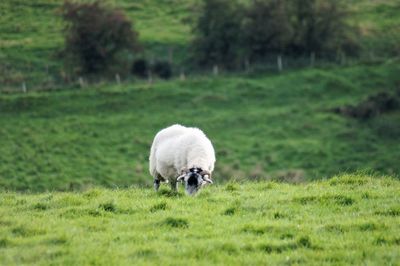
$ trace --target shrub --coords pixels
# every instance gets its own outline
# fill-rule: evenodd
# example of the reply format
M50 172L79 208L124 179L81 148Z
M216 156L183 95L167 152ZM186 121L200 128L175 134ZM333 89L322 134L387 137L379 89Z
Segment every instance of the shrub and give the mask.
M90 74L102 73L120 64L123 59L126 60L127 56L123 56L120 54L132 53L139 49L138 40L138 35L132 28L132 24L120 10L112 9L100 3L102 2L98 0L91 3L78 3L65 1L61 9L63 19L67 22L64 29L65 35L65 47L64 54L68 63L78 68L79 72Z
M192 43L192 48L195 62L202 67L206 66L219 65L226 68L234 68L237 64L237 60L240 48L239 42L240 40L242 16L239 6L236 1L228 0L204 0L198 18L194 25L193 32L195 33L195 37Z
M254 60L255 58L264 57L269 54L278 54L284 52L290 41L293 32L292 25L288 22L290 22L287 17L287 1L271 1L255 0L251 6L246 10L244 22L243 35L246 52L249 58Z
M358 46L355 40L356 30L348 25L346 21L348 14L346 7L343 1L333 0L290 0L291 4L290 10L291 22L294 34L288 48L292 54L299 55L314 53L324 54L335 53L338 51L349 54L356 54Z
M229 69L237 68L246 59L252 60L261 59L271 55L284 54L295 56L301 56L313 54L327 58L335 58L339 55L347 54L354 55L358 53L359 46L356 40L358 35L356 28L351 26L347 23L348 12L343 0L255 0L247 6L239 4L235 1L225 0L203 0L203 5L193 29L195 37L192 44L194 60L199 66L219 65Z
M148 76L149 68L148 62L144 59L138 59L133 62L131 72L134 75L136 75L142 78L146 78Z
M155 75L159 76L159 77L164 79L168 79L172 77L172 67L170 63L166 61L158 61L153 65L152 69Z

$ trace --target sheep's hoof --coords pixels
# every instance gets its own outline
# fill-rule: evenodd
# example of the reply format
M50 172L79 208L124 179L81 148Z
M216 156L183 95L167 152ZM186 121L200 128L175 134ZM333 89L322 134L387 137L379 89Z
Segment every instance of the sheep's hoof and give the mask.
M160 184L160 180L156 179L154 181L154 188L156 192L159 190Z

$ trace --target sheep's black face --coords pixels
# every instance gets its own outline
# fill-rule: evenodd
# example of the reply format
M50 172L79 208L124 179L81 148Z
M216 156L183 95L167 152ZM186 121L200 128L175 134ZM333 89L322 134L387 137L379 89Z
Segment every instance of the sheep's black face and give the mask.
M192 168L187 172L180 176L177 180L179 181L183 181L185 184L185 190L188 195L193 195L197 193L200 188L204 185L208 183L213 183L211 179L208 177L210 176L207 172L205 175L201 168Z
M198 191L201 187L203 183L203 180L201 175L197 173L191 173L191 172L187 174L187 178L185 178L185 189L187 194L192 195L193 195L198 192Z

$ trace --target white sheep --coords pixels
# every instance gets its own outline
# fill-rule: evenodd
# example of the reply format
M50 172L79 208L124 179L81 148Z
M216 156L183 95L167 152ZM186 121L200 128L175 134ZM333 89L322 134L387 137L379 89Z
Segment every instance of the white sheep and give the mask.
M185 189L188 195L194 194L204 185L208 183L212 184L211 175L214 169L215 159L215 153L211 142L201 130L197 128L185 127L177 124L166 128L158 132L153 141L150 152L149 163L149 170L154 179L154 187L157 192L161 182L169 182L172 190L177 191L177 182L182 181L185 183Z

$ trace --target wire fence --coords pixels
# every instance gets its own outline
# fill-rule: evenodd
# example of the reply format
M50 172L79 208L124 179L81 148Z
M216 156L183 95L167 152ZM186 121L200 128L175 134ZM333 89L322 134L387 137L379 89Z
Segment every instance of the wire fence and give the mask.
M16 67L9 64L0 64L0 93L27 93L31 91L55 91L69 89L83 89L98 84L110 84L118 85L132 83L148 83L152 84L162 80L153 73L149 72L146 78L133 75L127 71L120 73L116 72L101 76L89 76L69 74L62 66L63 65L25 62ZM397 60L398 58L379 57L371 55L362 57L347 57L344 55L338 55L333 58L321 58L313 53L306 57L290 57L282 55L277 55L268 57L253 63L244 61L242 65L234 70L227 70L217 65L210 66L206 68L196 68L191 65L180 62L174 63L170 51L167 58L171 65L173 74L171 79L184 81L192 77L204 76L207 77L214 77L232 74L246 75L259 74L272 74L283 73L289 71L310 68L322 68L344 66L342 67L360 64L375 64L385 62L389 60Z

